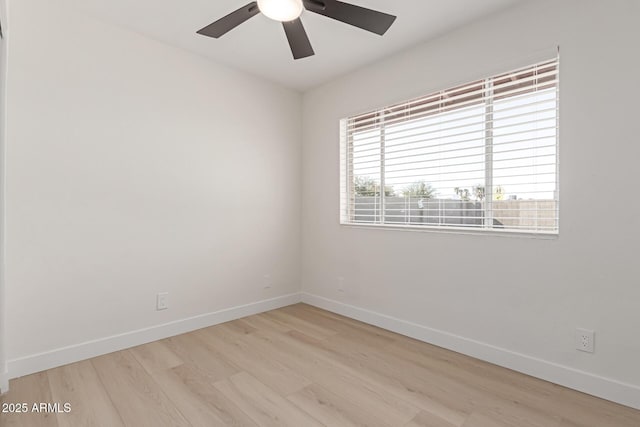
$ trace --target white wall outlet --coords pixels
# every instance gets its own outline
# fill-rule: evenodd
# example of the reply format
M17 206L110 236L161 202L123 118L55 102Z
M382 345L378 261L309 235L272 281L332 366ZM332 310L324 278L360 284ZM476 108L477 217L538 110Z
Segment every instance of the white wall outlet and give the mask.
M157 300L156 309L159 311L168 309L168 292L164 292L162 293L158 293L157 296Z
M344 287L345 281L344 277L337 277L337 287L338 291L343 293L345 292L345 288Z
M591 330L577 328L575 337L576 345L576 350L592 353L594 352L594 342L595 332Z
M263 277L263 289L266 290L271 289L272 285L272 280L270 274L265 274Z

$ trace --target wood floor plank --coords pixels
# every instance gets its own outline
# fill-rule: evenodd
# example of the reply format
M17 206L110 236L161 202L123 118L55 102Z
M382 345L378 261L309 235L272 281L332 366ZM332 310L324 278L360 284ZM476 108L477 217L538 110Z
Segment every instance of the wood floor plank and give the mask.
M98 375L90 361L83 361L47 371L53 402L67 402L72 406L69 413L58 414L57 419L59 427L93 426L97 427L107 425L116 427L124 425L121 418L112 401L100 381ZM88 396L92 398L87 402Z
M247 318L243 318L242 320L257 330L262 330L267 329L272 330L276 330L279 332L288 332L292 330L293 326L291 325L266 316L267 313L261 313Z
M470 413L478 409L489 411L500 411L503 418L524 419L519 423L523 426L544 427L555 424L560 417L556 414L530 406L530 400L516 390L503 390L501 386L486 387L486 378L479 382L469 371L464 377L451 378L451 367L441 365L436 368L408 358L402 358L390 351L383 351L379 348L362 343L354 343L346 337L334 336L324 341L322 347L332 352L335 357L347 364L365 371L367 375L387 383L413 392L404 397L418 406L422 402L438 402L446 407L464 413ZM434 409L424 408L455 424L460 421Z
M508 394L499 399L487 389L483 389L475 384L465 384L452 380L442 373L449 369L429 371L420 366L389 355L371 343L358 342L339 335L330 337L323 341L315 341L316 349L330 351L333 357L347 365L365 372L368 377L377 379L380 383L389 384L389 390L412 403L447 420L454 425L464 420L467 414L477 408L490 408L497 407L504 418L524 418L520 423L524 426L548 426L557 422L558 416L544 411L534 411L525 404L513 399ZM287 335L296 336L297 331L291 331ZM306 340L312 344L312 340Z
M180 357L184 364L188 364L194 369L200 371L202 375L215 382L240 372L239 368L217 352L206 346L198 337L194 332L169 338L162 341L167 347Z
M507 394L512 395L512 393L520 391L527 394L528 399L539 399L545 403L556 398L562 391L562 387L539 379L521 374L514 375L515 372L480 360L406 337L395 344L384 349L384 353L389 353L429 369L441 371L463 383L490 385L499 385L499 389L506 389Z
M334 330L315 324L300 317L291 315L281 310L276 310L264 314L265 317L278 321L285 324L291 325L293 329L305 334L306 335L318 339L323 339L337 334L338 332Z
M397 367L392 362L382 359L375 348L367 350L363 345L352 345L348 342L341 341L342 348L338 350L330 343L335 337L320 341L310 339L294 330L286 334L297 342L303 342L312 347L310 351L317 356L339 364L344 369L370 383L375 384L380 388L384 388L388 393L415 407L435 414L453 424L458 424L466 419L472 408L473 404L468 395L456 393L449 389L450 384L442 384L442 380L433 375L425 376L416 375L411 366ZM351 358L344 354L353 354Z
M10 386L10 391L6 394L0 397L0 403L15 404L26 403L27 407L27 413L0 413L0 425L3 427L25 426L23 427L58 427L57 417L55 413L41 412L36 412L32 411L34 404L47 403L53 403L47 372L39 373L19 378L11 381Z
M392 340L401 339L405 339L406 337L385 329L372 325L335 313L303 303L299 303L289 307L294 307L300 310L302 317L306 316L306 313L310 313L332 319L358 330L363 330L371 333L389 338Z
M243 335L251 333L258 329L247 322L245 317L245 319L239 319L221 324L221 328L226 328L235 332L238 334Z
M496 419L480 413L474 412L463 425L462 427L515 427L511 424L508 424L500 419Z
M396 371L396 367L390 366L388 362L378 363L379 368L384 371L385 375L377 375L376 369L370 369L370 364L376 357L375 353L355 352L364 359L355 361L340 357L339 353L327 346L327 342L337 337L331 337L326 340L317 340L300 333L294 330L280 336L279 341L284 340L307 353L309 357L314 357L352 376L352 382L366 383L370 387L380 390L385 390L386 395L411 406L435 413L455 424L464 421L470 411L470 404L463 407L465 396L452 395L449 399L452 403L448 405L443 400L443 395L435 395L434 391L443 389L435 384L430 388L421 383L422 379L411 375L411 368L401 379L386 374L386 370ZM345 348L349 348L352 344L346 343ZM444 396L452 393L445 390ZM326 372L327 368L323 367L322 372ZM357 344L355 348L361 348Z
M470 413L479 408L491 408L498 407L505 417L517 418L519 414L526 415L526 421L521 421L522 425L544 427L556 423L558 418L549 413L532 410L526 403L513 400L509 395L498 397L493 389L482 387L480 383L468 384L451 378L447 375L448 369L429 369L417 363L400 358L376 348L353 343L343 337L331 337L325 341L325 347L346 364L357 367L366 372L369 377L376 378L381 382L390 384L394 387L411 391L411 395L405 395L406 399L418 405L422 402L437 402L460 413ZM430 410L454 424L458 423L461 419L451 417L439 410Z
M132 348L130 350L136 358L145 368L150 374L157 371L161 372L178 366L184 363L182 359L166 345L166 342L160 341L150 343Z
M176 388L176 393L184 392L185 396L180 398L189 399L194 398L207 407L208 411L210 411L227 426L239 426L254 427L258 425L243 411L234 403L226 397L214 386L214 382L202 376L201 371L195 369L189 365L182 365L170 370L174 376L167 382L162 382L165 387L171 386ZM175 383L178 379L180 383Z
M327 426L390 426L379 419L375 417L367 407L359 406L350 400L348 400L320 386L313 384L287 397L291 402L311 415L322 423Z
M560 415L563 419L562 427L573 424L580 427L590 427L596 425L601 425L621 427L636 427L640 426L640 411L569 389L563 387L558 397L547 405L547 410Z
M504 416L499 413L490 413L483 411L477 411L472 414L462 426L463 427L526 427L531 425L525 414L521 417ZM557 420L549 421L544 427L559 427L562 420L558 419Z
M169 399L160 387L138 362L129 350L125 350L92 359L92 363L97 372L101 382L115 405L125 425L140 427L147 426L151 427L164 426L190 426L190 424L182 414Z
M443 419L425 411L421 411L417 416L406 425L406 427L461 427L463 424L453 424Z
M217 396L210 393L203 400L203 395L194 391L194 389L184 380L184 376L179 374L179 370L170 369L162 371L156 370L152 371L154 380L161 388L170 400L183 415L193 427L234 426L255 426L255 424L242 415L240 417L234 416L228 412L238 412L240 411L222 411L218 408L225 407L226 399L218 393ZM203 381L203 377L199 372L188 378L193 378L197 381ZM178 369L183 368L190 369L181 365L175 368ZM209 384L205 380L203 385Z
M322 425L310 415L306 413L247 373L242 372L227 379L215 383L215 387L244 411L248 415L261 426L270 426L313 427Z
M333 330L343 335L347 335L354 340L362 341L369 344L380 346L387 346L393 344L399 335L393 333L373 326L324 311L315 308L304 304L298 304L290 306L278 310L283 312L323 327L329 330Z
M142 346L131 349L132 354L160 387L175 406L182 413L192 426L199 427L233 425L244 425L236 423L232 424L219 417L217 411L213 409L209 403L191 390L181 376L172 369L184 366L181 360L161 342L156 342L160 346ZM207 382L208 377L199 372L194 377L200 381ZM148 352L155 349L158 353Z
M285 334L279 334L267 331L262 331L250 335L246 338L255 349L268 357L275 357L286 361L287 366L305 375L313 382L361 406L369 406L369 411L384 423L392 425L402 425L414 417L420 411L415 406L401 399L389 392L385 385L373 383L351 370L320 355L311 348Z
M221 327L216 327L198 331L203 341L218 351L244 371L248 372L283 396L293 393L311 384L310 380L289 368L274 358L267 357L255 351L244 341L233 332Z

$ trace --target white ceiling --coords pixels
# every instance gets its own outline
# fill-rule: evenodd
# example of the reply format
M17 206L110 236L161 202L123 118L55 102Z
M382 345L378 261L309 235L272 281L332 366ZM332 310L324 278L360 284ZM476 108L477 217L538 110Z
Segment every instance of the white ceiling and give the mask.
M305 90L323 83L335 77L439 35L523 0L354 0L349 2L395 15L397 19L388 32L382 37L310 12L303 12L302 19L316 54L312 57L294 61L281 24L260 14L218 39L197 35L195 31L250 2L250 0L71 0L75 6L102 20L127 28L166 43L203 55L216 61L263 77L294 89Z

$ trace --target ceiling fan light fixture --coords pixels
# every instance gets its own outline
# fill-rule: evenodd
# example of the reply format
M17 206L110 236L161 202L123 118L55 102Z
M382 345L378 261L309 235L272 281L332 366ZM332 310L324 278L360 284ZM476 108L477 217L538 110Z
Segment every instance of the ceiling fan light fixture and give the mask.
M257 0L258 7L264 15L271 19L282 22L289 22L298 18L301 14L303 10L303 5L302 0Z

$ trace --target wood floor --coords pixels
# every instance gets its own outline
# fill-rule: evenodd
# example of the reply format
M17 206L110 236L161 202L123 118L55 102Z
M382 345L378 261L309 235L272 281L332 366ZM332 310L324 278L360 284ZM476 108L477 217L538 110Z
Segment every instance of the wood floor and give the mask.
M52 403L71 403L71 413L0 414L0 426L134 426L321 426L541 427L640 427L640 412L583 394L302 304L292 306L13 380L9 393L0 399L2 403L34 403Z

